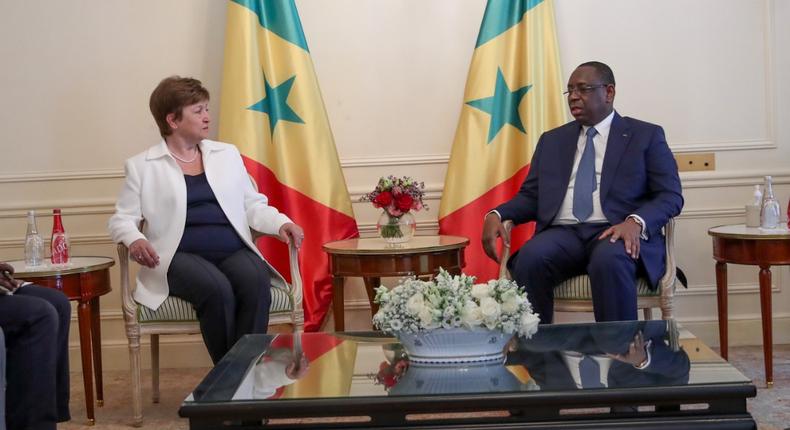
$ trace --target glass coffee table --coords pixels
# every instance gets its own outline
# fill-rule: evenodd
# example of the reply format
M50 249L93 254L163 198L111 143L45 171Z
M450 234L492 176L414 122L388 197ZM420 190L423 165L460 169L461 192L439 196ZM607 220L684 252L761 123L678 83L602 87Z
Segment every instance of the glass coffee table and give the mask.
M245 335L182 403L178 414L189 419L191 429L318 428L429 428L435 429L552 428L576 429L640 427L653 429L706 428L753 429L757 426L747 410L746 399L756 395L756 389L750 380L688 332L667 321L543 325L532 339L511 341L505 361L443 365L411 363L396 339L379 332L317 333L265 335ZM631 342L649 344L650 362L628 353ZM643 369L620 360L636 358Z

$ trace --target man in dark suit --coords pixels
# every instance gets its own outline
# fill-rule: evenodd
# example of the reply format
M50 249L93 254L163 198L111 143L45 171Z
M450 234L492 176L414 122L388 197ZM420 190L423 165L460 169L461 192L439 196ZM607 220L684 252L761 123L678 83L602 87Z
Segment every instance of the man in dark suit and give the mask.
M499 206L487 215L484 222L482 240L486 255L499 262L495 241L505 233L501 221L512 220L515 224L536 221L536 234L507 263L516 282L526 288L529 299L544 324L553 321L553 288L564 280L586 272L590 277L596 321L637 320L636 278L639 272L644 273L655 289L665 268L663 228L669 219L679 214L683 204L677 166L660 126L620 115L614 111L615 81L611 69L601 62L587 62L576 68L569 80L566 94L574 121L544 133L539 140L532 158L528 175L519 192L509 201Z
M43 430L55 430L57 422L70 420L69 403L69 382L68 341L71 306L63 293L54 289L23 283L13 278L13 267L0 261L0 328L4 332L6 356L6 379L7 383L5 417L8 430L28 429Z

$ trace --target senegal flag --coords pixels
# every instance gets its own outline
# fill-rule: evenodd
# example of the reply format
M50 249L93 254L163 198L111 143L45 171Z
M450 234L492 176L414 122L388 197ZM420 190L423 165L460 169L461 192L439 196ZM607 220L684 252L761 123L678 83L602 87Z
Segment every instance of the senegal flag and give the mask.
M300 256L304 289L305 331L319 330L332 299L332 290L327 257L321 248L323 243L358 236L357 226L312 62L294 0L231 0L228 5L219 129L219 140L234 144L239 148L249 173L257 182L260 191L268 196L270 204L286 214L305 230L305 240ZM287 247L276 239L264 238L257 244L265 256L283 275L289 274Z
M566 122L563 89L555 29L552 0L489 0L485 12L471 63L464 95L464 102L453 144L439 212L439 230L441 234L461 235L471 239L466 255L467 264L465 272L482 280L494 279L497 275L497 265L485 256L480 241L484 216L489 210L513 197L526 177L534 148L541 134ZM513 230L512 246L517 250L535 229L531 223Z

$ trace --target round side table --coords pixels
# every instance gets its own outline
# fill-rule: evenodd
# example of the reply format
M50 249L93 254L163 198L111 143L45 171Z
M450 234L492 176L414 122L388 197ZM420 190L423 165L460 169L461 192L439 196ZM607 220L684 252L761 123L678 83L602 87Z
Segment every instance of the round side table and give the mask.
M381 277L414 276L432 276L438 274L440 267L453 274L460 274L465 263L464 250L469 243L469 239L457 236L435 235L433 236L415 236L408 242L394 246L379 238L350 239L326 243L323 248L330 258L330 268L333 278L333 308L335 331L344 331L344 277L363 277L373 315L378 311L378 305L374 303L375 289L379 287Z
M707 230L713 241L713 256L716 261L716 278L718 313L721 356L727 360L728 354L728 332L727 263L759 266L759 280L765 371L767 386L773 386L772 343L772 323L771 286L772 274L770 269L772 265L790 265L790 231L784 229L766 230L748 227L742 224L717 226Z

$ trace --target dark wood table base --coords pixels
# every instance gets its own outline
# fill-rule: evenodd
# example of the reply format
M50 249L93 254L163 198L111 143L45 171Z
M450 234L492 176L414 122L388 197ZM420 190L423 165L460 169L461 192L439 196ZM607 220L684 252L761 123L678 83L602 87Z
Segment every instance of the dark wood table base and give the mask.
M766 384L770 388L773 384L773 364L772 355L773 351L772 320L772 297L771 286L772 278L771 265L790 265L790 240L782 238L732 237L724 235L720 236L708 231L713 238L713 255L716 262L715 270L716 276L718 314L721 357L728 359L728 290L727 263L759 266L759 289L761 310L762 328Z
M464 249L469 243L468 239L451 236L437 236L436 238L439 245L413 249L383 248L372 251L368 250L354 250L353 245L343 248L339 245L355 244L364 239L354 239L329 243L323 246L330 257L330 268L333 278L333 307L335 331L345 330L344 317L344 283L346 277L359 277L363 278L373 316L378 310L378 305L374 303L375 291L381 284L381 277L424 276L436 276L441 268L452 274L460 274L465 263L464 256Z

